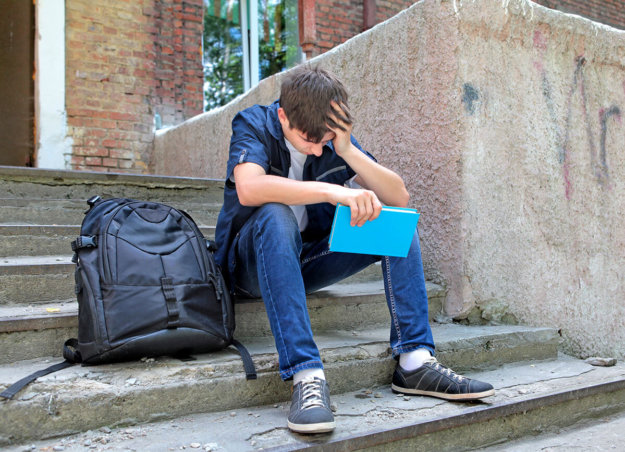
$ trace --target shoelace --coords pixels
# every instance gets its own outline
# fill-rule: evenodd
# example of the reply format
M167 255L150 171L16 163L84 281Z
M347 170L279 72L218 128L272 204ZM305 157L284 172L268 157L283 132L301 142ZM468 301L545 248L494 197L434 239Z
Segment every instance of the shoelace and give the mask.
M435 370L440 371L460 383L466 378L460 375L459 375L452 370L440 364L436 359L436 358L433 357L425 361L426 362L434 364L435 366L434 365Z
M322 386L323 382L319 380L311 379L309 380L303 380L301 384L302 384L302 397L304 401L302 405L302 409L306 409L311 408L316 406L323 407L325 406L322 396Z

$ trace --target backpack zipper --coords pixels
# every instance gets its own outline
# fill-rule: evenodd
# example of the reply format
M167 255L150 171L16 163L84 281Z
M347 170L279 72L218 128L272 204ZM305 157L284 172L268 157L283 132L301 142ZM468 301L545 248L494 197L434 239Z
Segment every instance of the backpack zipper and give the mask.
M81 278L82 287L86 289L87 293L87 299L90 305L89 308L93 311L91 316L92 324L93 329L95 334L95 338L102 338L98 320L99 317L95 298L92 287L87 274L83 269L82 265L78 265L78 267ZM99 352L101 348L102 344L99 340L95 340L96 346Z
M105 249L106 251L108 233L107 232L110 225L117 214L123 207L133 204L133 200L119 205L113 211L111 216L107 222L104 228L100 230L100 235L101 235L99 243L101 243L100 250L100 260L103 266L103 271L104 275L105 283L112 284L116 283L112 279L112 275L110 269L110 264L108 260L109 259L105 259Z

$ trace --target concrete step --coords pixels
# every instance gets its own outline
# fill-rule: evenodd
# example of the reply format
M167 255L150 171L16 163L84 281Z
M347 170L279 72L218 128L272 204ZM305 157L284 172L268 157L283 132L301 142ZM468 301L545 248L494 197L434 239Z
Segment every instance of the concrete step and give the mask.
M14 400L0 402L0 438L5 444L22 442L96 429L103 426L120 426L218 411L241 410L246 413L264 409L255 407L268 404L279 404L280 420L274 419L275 435L269 430L255 432L259 441L277 439L280 446L290 437L300 443L299 439L279 429L285 425L284 415L286 403L290 398L290 383L284 383L278 378L277 358L272 337L244 339L257 367L259 378L253 381L245 381L241 360L234 351L229 350L198 356L196 361L180 361L169 358L87 367L76 366L41 378L18 394ZM433 324L433 331L440 361L462 373L498 367L505 363L529 360L536 361L556 358L559 336L554 329L514 326L469 327L451 324ZM328 331L315 334L333 394L337 395L358 389L385 385L383 397L400 406L405 416L420 407L427 408L422 414L433 416L442 402L424 398L415 398L408 401L392 396L387 389L394 365L388 350L388 328L360 328L356 331ZM39 359L0 366L0 389L57 360ZM472 413L482 407L470 405L444 404L455 410L455 414ZM339 423L355 414L337 398ZM210 422L200 429L217 435L225 427L218 422ZM379 429L382 421L394 415L373 412L371 419ZM341 427L332 438L349 438L355 430ZM384 399L372 398L363 393L370 411ZM514 389L497 396L503 402L519 392ZM256 419L238 414L249 420L249 427L257 428ZM250 437L246 434L236 434L232 441L240 441ZM400 417L391 427L406 426L406 422ZM521 384L517 374L515 380L507 379L509 386ZM371 422L361 418L358 423L364 428ZM227 450L241 450L229 444ZM528 380L537 381L535 375Z
M39 225L17 224L12 225L4 224L0 224L0 262L3 258L14 256L33 256L66 255L72 250L70 244L80 233L80 225ZM202 233L209 239L214 239L215 226L200 226Z
M62 255L60 256L46 256L4 257L0 259L0 306L5 305L34 304L48 302L61 302L74 299L74 277L73 273L75 265L71 261L71 256Z
M223 203L223 180L146 175L136 175L79 171L68 171L0 166L0 183L2 187L0 198L32 199L63 200L85 200L96 194L104 197L126 197L166 203L189 202Z
M581 420L572 425L545 429L536 436L531 435L512 441L505 441L498 445L485 448L481 452L512 452L559 451L575 450L582 451L618 451L623 449L623 441L625 429L625 411L618 411L614 413L607 413L608 416Z
M109 450L160 451L166 450L255 451L259 450L286 451L306 450L327 452L361 450L392 451L464 451L471 450L531 452L541 450L622 450L622 429L625 424L625 365L609 368L595 368L581 361L561 355L557 359L500 365L497 369L483 372L471 372L469 376L493 383L497 393L479 403L453 403L425 397L406 397L393 394L387 384L367 386L339 394L335 389L335 381L329 377L337 427L332 434L300 435L290 433L286 427L289 404L288 400L257 406L226 409L211 413L195 414L187 413L172 420L162 420L145 424L128 422L124 424L110 423L108 427L79 434L5 447L6 452L21 452L25 450L48 450L83 451L91 447ZM559 434L560 430L570 426L573 434ZM547 438L534 436L545 432L554 432ZM527 438L522 442L507 443L518 438ZM607 417L609 424L598 424Z
M0 364L46 356L61 356L63 343L68 338L77 336L78 317L78 305L75 300L66 302L12 306L0 306ZM308 307L313 328L317 331L347 329L355 326L362 327L384 326L389 325L390 318L385 300L383 285L381 281L364 283L353 283L345 282L331 286L308 296ZM262 300L247 300L235 303L236 337L249 337L270 336L271 332ZM431 319L440 312L445 291L438 285L427 283Z
M88 209L87 198L67 200L47 199L0 198L0 216L6 224L48 225L67 224L80 225ZM218 202L202 202L182 201L170 203L155 199L157 201L185 211L199 224L215 225L222 204L222 200Z
M71 255L50 255L46 256L29 256L7 257L0 258L0 306L6 306L27 305L55 302L62 302L75 299L74 289L75 285L74 275L75 265L71 261ZM378 263L371 266L346 280L348 282L361 282L381 279L381 268Z

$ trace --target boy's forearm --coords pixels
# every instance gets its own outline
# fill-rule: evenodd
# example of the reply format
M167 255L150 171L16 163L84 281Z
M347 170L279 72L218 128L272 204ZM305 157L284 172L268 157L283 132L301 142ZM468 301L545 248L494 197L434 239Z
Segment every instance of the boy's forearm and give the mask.
M377 218L382 207L378 198L372 190L347 188L341 185L312 181L296 181L284 177L261 174L262 168L253 163L248 163L235 168L235 175L238 198L241 204L247 206L258 206L268 203L275 202L290 205L303 205L327 202L334 204L341 203L350 207L351 215L351 224L360 226L367 221Z
M357 180L361 186L373 191L384 204L401 207L405 207L409 199L409 195L400 176L391 170L384 167L369 158L352 143L351 134L353 125L351 120L345 121L350 116L345 114L344 107L339 105L335 102L330 102L334 112L330 117L337 127L329 127L335 135L333 141L335 152L348 163L358 176Z
M237 184L237 190L240 202L244 205L253 206L259 206L267 203L274 202L290 205L300 205L313 204L323 202L330 202L329 190L331 189L327 183L311 181L297 181L282 177L269 175L261 175L241 184Z
M341 156L350 166L356 173L365 187L375 192L378 197L384 204L393 206L404 207L408 204L409 196L404 183L400 176L391 170L380 165L368 157L352 144L349 152L344 152Z

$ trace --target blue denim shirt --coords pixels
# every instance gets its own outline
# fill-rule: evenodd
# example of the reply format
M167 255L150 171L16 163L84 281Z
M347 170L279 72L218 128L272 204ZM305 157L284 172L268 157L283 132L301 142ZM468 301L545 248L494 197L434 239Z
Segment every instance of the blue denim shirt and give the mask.
M237 196L235 184L230 179L237 164L251 162L260 165L267 174L287 177L290 166L290 154L286 146L282 129L277 112L279 105L277 101L269 106L255 105L237 114L232 123L232 132L224 193L224 202L218 218L215 237L218 249L215 255L216 261L224 271L226 278L234 267L234 256L229 256L233 244L236 240L238 232L257 207L245 206L241 205ZM303 170L303 181L318 181L342 185L356 174L334 151L331 141L324 148L321 156L308 155ZM319 203L306 206L308 217L308 225L303 234L310 239L320 238L329 235L335 208L331 203ZM362 149L352 135L351 141L360 150L375 161L373 156Z

